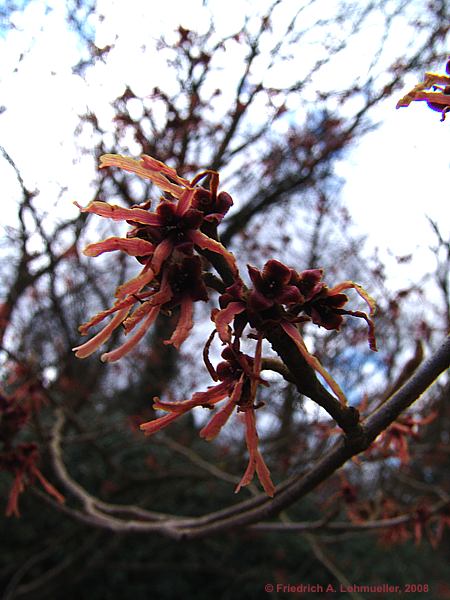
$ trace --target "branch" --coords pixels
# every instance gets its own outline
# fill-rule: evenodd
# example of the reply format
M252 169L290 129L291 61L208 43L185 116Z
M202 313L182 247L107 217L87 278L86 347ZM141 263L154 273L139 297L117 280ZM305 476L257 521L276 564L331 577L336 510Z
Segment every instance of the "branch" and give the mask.
M406 409L424 393L427 389L450 365L450 337L448 336L436 353L422 363L411 378L372 415L366 421L364 425L365 433L371 442L394 421Z
M351 584L344 574L330 558L313 534L304 534L311 547L316 558L339 582L341 586L344 585L347 589L351 589ZM364 600L364 598L357 592L350 591L350 597L354 600Z
M87 514L62 506L57 509L73 517L93 526L118 532L157 533L177 539L191 539L254 524L264 519L275 516L314 489L341 467L352 457L367 449L375 438L394 421L407 408L424 393L427 389L450 365L450 338L447 338L439 349L420 366L408 382L397 392L374 414L363 423L361 437L350 441L343 435L328 453L307 473L290 479L278 486L276 496L271 499L262 494L228 508L201 517L186 518L147 511L138 507L118 506L107 504L92 496L70 477L62 461L60 446L61 433L64 423L63 412L59 411L50 448L54 469L63 485L81 502ZM123 520L109 516L109 514L134 516L142 520Z
M374 531L399 525L408 523L414 520L415 516L415 512L409 513L390 518L360 522L327 522L327 519L311 522L280 522L258 523L250 526L250 529L257 531L268 532L280 531L287 532L302 532L322 530L323 531L345 532L354 531ZM437 513L450 504L450 498L436 503L429 511L430 516Z

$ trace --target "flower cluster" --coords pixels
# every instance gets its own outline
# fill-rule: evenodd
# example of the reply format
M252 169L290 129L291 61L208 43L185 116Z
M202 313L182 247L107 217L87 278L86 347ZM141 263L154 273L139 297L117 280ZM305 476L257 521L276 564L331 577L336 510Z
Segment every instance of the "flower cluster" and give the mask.
M20 495L25 489L27 484L33 484L35 480L39 481L48 494L52 496L60 503L64 502L63 496L51 485L38 468L39 456L39 451L36 443L24 442L16 443L15 438L27 423L31 412L31 403L25 404L20 400L20 396L14 395L9 396L0 391L0 471L10 472L14 479L6 508L6 516L14 515L19 516L18 500Z
M237 273L235 258L220 243L203 232L201 227L212 222L220 222L232 203L231 197L223 192L218 195L218 173L206 171L198 175L190 182L162 163L145 155L138 161L117 155L103 155L100 167L116 166L149 179L165 193L154 212L149 210L150 204L125 208L96 200L80 210L117 221L126 221L131 227L125 238L113 237L87 246L84 250L85 255L94 257L106 252L119 250L135 257L143 266L139 274L119 287L116 292L116 301L112 307L95 315L91 320L80 326L81 335L86 335L90 328L112 315L112 320L90 340L74 349L77 357L82 358L89 356L108 340L116 329L122 325L127 335L139 325L136 329L119 348L102 355L102 361L116 361L132 349L143 337L163 309L180 307L178 323L172 337L166 342L179 348L187 337L192 326L193 303L198 300L207 300L208 294L201 277L201 258L195 251L207 250L222 255L232 272ZM210 176L210 190L197 186L198 182L206 176Z
M235 409L239 412L244 413L244 420L246 431L246 443L249 456L248 466L236 489L237 493L242 486L248 485L256 472L265 491L269 496L273 496L275 489L271 479L269 471L258 449L258 437L256 429L256 423L255 410L260 406L255 402L258 383L267 384L260 378L262 337L258 339L255 359L228 345L222 352L223 361L218 364L215 371L210 365L209 370L215 381L220 381L217 385L209 387L206 391L194 393L190 400L179 402L164 402L155 397L154 408L167 412L168 414L141 425L141 429L147 435L151 435L167 426L180 416L196 407L211 409L220 402L227 399L223 405L200 431L200 436L209 441L216 437L228 420Z
M396 108L407 107L412 101L425 101L430 109L441 113L441 121L445 120L446 115L450 110L450 56L445 69L447 75L429 72L425 73L424 81L417 84L414 88L398 101Z
M194 393L191 399L177 402L166 402L154 397L154 408L167 413L140 426L145 435L150 435L166 427L185 413L197 407L212 409L223 403L200 432L200 436L208 440L215 438L235 410L243 415L249 464L236 490L250 483L256 473L266 493L272 497L275 490L268 469L258 448L255 411L262 404L257 401L258 386L267 384L261 377L263 338L269 339L270 331L275 327L291 339L306 362L323 377L342 404L346 405L345 395L316 357L309 353L298 326L307 321L330 330L340 330L344 316L361 317L367 322L369 346L376 351L373 322L371 318L376 304L363 288L351 281L346 281L330 288L325 284L321 268L299 272L276 260L269 260L262 270L248 266L250 282L248 287L241 278L233 255L224 248L215 236L215 225L220 222L232 204L230 196L224 192L218 193L218 174L207 170L190 181L180 177L173 169L150 157L144 156L138 161L119 156L106 155L101 158L101 166L117 166L149 179L165 193L154 212L149 203L127 209L97 201L80 210L118 221L125 220L131 227L125 238L114 237L88 245L83 252L89 256L97 256L103 252L119 250L137 258L143 269L138 275L118 288L114 305L96 315L79 329L85 335L91 327L111 316L110 322L90 340L74 349L77 357L83 358L91 354L104 343L120 325L125 331L128 339L118 348L101 356L104 361L117 361L137 344L161 312L179 307L178 323L170 339L165 342L178 348L187 339L193 324L193 306L196 301L209 299L202 267L205 251L212 266L216 265L215 257L224 263L233 283L224 289L222 281L218 307L211 312L214 330L205 346L204 361L215 384L205 391ZM343 291L354 288L369 306L370 314L344 308L349 299ZM222 360L215 369L209 359L209 349L216 332L223 346ZM256 340L254 356L241 351L241 338L248 327L248 338ZM197 184L205 177L209 177L208 189Z
M248 267L249 275L253 285L253 289L247 289L242 282L238 281L227 289L219 298L221 309L213 312L213 317L219 336L224 343L231 341L232 331L229 324L233 322L233 330L235 339L239 338L247 323L263 333L275 325L281 327L294 342L300 353L309 365L322 375L341 402L346 405L346 398L339 386L323 367L316 357L309 353L297 325L310 320L315 324L330 330L339 330L342 324L344 314L362 318L368 323L368 339L370 348L375 351L376 345L373 322L370 316L360 311L347 310L342 307L349 301L347 296L343 291L352 288L367 302L371 316L375 310L375 302L361 286L350 281L343 282L331 288L324 283L322 269L306 270L300 273L278 261L273 259L268 261L261 272L253 266Z

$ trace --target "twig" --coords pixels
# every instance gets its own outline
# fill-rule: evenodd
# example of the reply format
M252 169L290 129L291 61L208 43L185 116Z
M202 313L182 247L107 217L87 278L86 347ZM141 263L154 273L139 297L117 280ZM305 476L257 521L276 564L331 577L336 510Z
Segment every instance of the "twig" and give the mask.
M261 494L256 497L233 506L201 517L185 518L146 511L137 507L121 507L107 504L92 496L70 477L63 463L59 446L64 420L63 412L59 411L50 448L54 469L63 484L82 504L86 514L78 512L74 517L94 526L119 532L154 532L178 539L202 537L223 531L254 524L262 520L276 515L311 491L330 476L349 459L368 448L372 441L396 419L400 413L416 401L450 364L450 338L447 338L438 351L422 364L407 383L399 390L374 414L363 423L361 436L357 439L350 440L343 435L326 455L306 474L294 477L280 485L274 498L270 499ZM141 518L141 520L125 520L108 516L112 514L122 514ZM65 514L71 514L73 510L66 507L59 507ZM333 529L331 522L326 528ZM354 523L350 528L356 528Z
M353 600L364 600L363 596L358 593L351 590L351 584L344 574L333 562L323 549L316 538L311 534L305 534L304 536L308 541L317 559L334 575L341 585L344 585Z

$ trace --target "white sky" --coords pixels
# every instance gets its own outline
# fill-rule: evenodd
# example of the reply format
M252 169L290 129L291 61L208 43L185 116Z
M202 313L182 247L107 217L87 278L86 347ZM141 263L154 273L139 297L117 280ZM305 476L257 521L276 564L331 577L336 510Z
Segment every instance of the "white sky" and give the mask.
M174 29L180 24L188 28L204 30L208 27L207 13L203 10L201 1L172 0L159 4L151 20L139 18L140 11L148 10L148 2L100 0L98 9L110 15L104 24L95 24L98 28L97 45L113 42L111 31L118 30L126 39L129 56L111 54L112 64L107 68L100 65L86 82L71 74L70 68L79 58L76 36L68 34L64 24L64 2L54 2L54 10L44 17L42 4L33 2L23 14L16 13L13 22L17 28L0 41L0 104L7 108L0 116L0 143L15 160L29 187L41 189L40 199L47 207L55 206L58 213L76 214L71 202L75 199L85 205L90 199L91 159L75 153L73 142L78 113L83 112L87 105L103 107L103 119L112 119L103 105L124 90L121 81L128 79L136 93L148 94L154 84L148 74L168 68L155 56L143 55L139 48L143 34L156 36ZM347 180L342 193L358 230L369 235L369 246L381 248L382 254L415 254L411 265L392 272L396 276L417 281L423 273L434 269L434 258L426 249L432 240L425 214L439 221L444 235L448 235L450 224L450 177L448 145L450 130L450 118L441 124L439 114L419 104L395 111L396 97L380 106L373 116L384 123L378 130L367 135L349 157L338 165L338 173ZM14 173L4 160L0 160L0 175L3 191L2 222L14 224L14 203L17 192ZM225 30L234 31L240 22L239 11L232 10L232 2L217 2L213 5L215 17ZM129 6L133 6L133 18L131 23ZM68 190L60 195L61 184ZM18 63L21 53L25 58Z

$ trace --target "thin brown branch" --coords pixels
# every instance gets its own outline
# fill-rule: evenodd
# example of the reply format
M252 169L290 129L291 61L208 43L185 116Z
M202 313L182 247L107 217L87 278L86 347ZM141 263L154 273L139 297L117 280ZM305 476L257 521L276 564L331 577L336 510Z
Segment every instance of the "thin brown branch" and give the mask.
M137 507L121 507L107 504L92 496L70 477L64 465L61 454L60 442L64 420L63 411L59 412L50 447L54 470L62 484L80 501L87 514L77 513L76 518L97 527L119 532L153 532L176 538L194 538L249 525L276 515L314 489L342 466L352 457L368 448L371 442L385 429L408 407L424 393L427 389L450 365L450 338L447 338L437 352L422 364L407 383L386 402L379 410L366 421L363 427L363 435L350 441L343 436L334 446L308 473L285 482L278 487L274 499L269 499L262 495L220 511L196 518L185 518L146 511ZM108 516L108 512L112 514L133 514L146 520L123 520ZM62 511L68 514L72 510L61 507Z
M343 586L348 590L349 590L350 596L354 600L364 600L364 598L358 593L351 590L351 584L345 575L330 558L314 535L310 534L305 534L304 536L309 543L314 554L317 559L339 582Z

